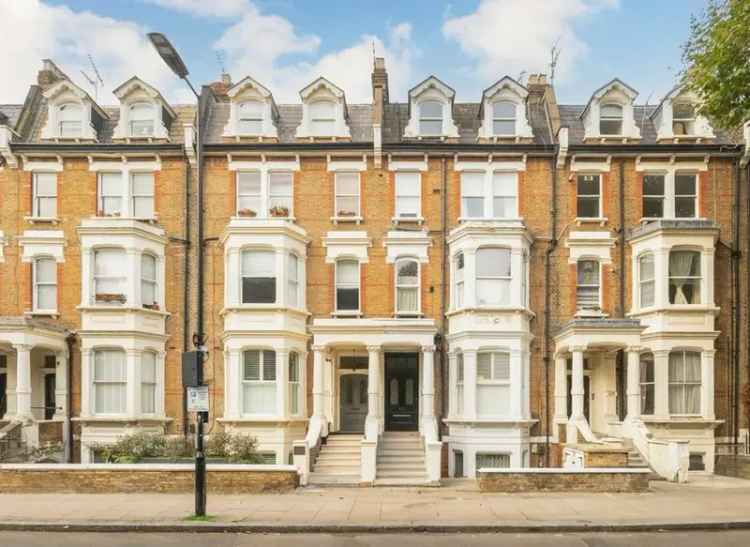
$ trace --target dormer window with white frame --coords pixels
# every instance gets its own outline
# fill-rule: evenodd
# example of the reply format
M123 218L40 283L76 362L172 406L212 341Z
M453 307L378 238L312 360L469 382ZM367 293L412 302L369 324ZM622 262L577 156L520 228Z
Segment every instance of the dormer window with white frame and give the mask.
M301 139L329 138L334 140L339 139L351 139L351 133L347 121L348 116L345 95L341 89L326 79L321 77L310 84L300 91L300 95L302 102L302 120L296 131L296 138Z
M526 109L526 102L528 95L528 90L512 78L505 76L483 92L479 115L481 123L478 135L479 140L493 140L500 139L529 140L533 138L533 132L529 124Z
M169 126L177 117L175 112L157 90L137 77L133 77L113 91L120 102L120 117L113 133L113 140L147 139L169 140Z
M226 91L230 101L230 111L229 116L222 135L229 138L240 139L244 137L256 138L260 141L265 140L278 141L278 134L276 123L279 116L276 104L270 91L251 77L246 77Z
M636 124L634 109L634 102L638 95L637 91L618 79L614 79L604 86L595 91L580 116L583 121L585 133L584 140L605 140L610 139L618 142L640 140L641 136L640 128Z
M657 141L683 141L687 140L696 141L714 139L715 135L713 129L707 119L699 113L700 98L691 91L675 87L664 98L657 108L651 113L650 117L653 121L657 132Z
M91 98L86 92L68 80L62 80L45 91L43 95L47 101L47 119L41 133L41 140L73 140L98 141L97 131L108 116Z
M58 108L58 133L61 138L76 138L82 136L82 123L83 111L81 105L74 103L65 103Z
M409 122L404 131L404 138L459 138L458 130L454 122L452 110L455 95L455 91L435 77L431 76L409 91L409 107L410 117Z

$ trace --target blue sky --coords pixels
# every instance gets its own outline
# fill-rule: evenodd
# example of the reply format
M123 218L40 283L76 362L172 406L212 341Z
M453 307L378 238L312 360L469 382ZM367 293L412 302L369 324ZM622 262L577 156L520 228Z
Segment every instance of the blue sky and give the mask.
M548 51L557 40L562 50L556 81L557 98L564 103L585 103L592 91L616 75L640 91L639 102L655 102L672 87L680 64L680 47L688 35L690 15L701 12L706 0L483 0L443 2L425 0L365 2L339 1L233 0L0 0L0 31L7 41L0 54L0 65L9 66L15 77L7 83L0 82L0 102L20 102L43 57L52 58L72 77L88 88L79 70L89 71L87 54L93 55L105 79L99 102L112 103L111 90L135 73L157 86L172 101L190 100L182 85L163 68L145 39L145 33L156 29L168 35L182 53L196 83L215 80L219 73L218 53L236 81L248 73L269 87L280 102L296 101L296 91L316 76L323 74L344 89L350 102L369 101L369 76L373 42L378 55L386 56L393 100L405 100L407 89L432 73L456 89L460 101L478 101L482 90L507 73L516 78L522 72L548 72Z

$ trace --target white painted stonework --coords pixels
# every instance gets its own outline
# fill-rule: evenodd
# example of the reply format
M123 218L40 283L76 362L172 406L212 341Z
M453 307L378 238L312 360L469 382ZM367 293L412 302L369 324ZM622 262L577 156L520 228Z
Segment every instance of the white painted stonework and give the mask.
M620 80L614 79L594 93L581 116L584 122L585 140L607 139L629 141L641 139L640 130L636 124L633 105L638 92ZM600 107L604 104L615 104L622 107L622 133L618 135L601 135L599 130L600 114Z
M223 137L258 137L262 139L278 139L278 131L276 125L279 116L276 104L270 91L251 77L247 76L230 88L227 92L230 102L230 115L223 131ZM240 105L247 101L256 101L262 103L264 107L263 111L262 128L259 133L243 133L238 125L239 109Z
M434 76L431 76L409 91L409 108L410 116L409 121L404 130L404 138L420 138L426 136L421 134L419 127L419 106L422 101L436 101L442 104L442 131L439 137L444 138L459 138L458 129L454 121L452 110L455 91Z
M683 135L675 135L673 131L673 104L680 102L692 104L697 111L700 102L696 94L688 90L683 89L678 86L671 90L663 99L661 103L651 116L657 131L657 141L676 139L680 141L694 141L707 140L715 138L715 134L711 125L707 118L701 115L696 112L695 118L692 125L693 129L689 134Z
M503 135L502 138L514 137L521 138L533 138L533 132L529 123L526 105L529 90L508 76L506 76L484 91L482 98L482 121L477 138L491 139L497 137L493 130L493 103L500 101L507 101L516 105L516 123L513 135Z
M108 119L108 115L97 105L85 91L68 80L62 80L45 91L43 95L47 101L47 118L41 132L41 138L48 140L71 140L98 141L98 136L92 120L92 110L104 119ZM66 137L61 135L59 126L60 116L59 107L71 103L81 106L81 134L73 137Z
M320 77L300 91L300 95L302 102L302 120L296 131L296 138L305 138L326 137L347 139L351 138L351 133L347 122L346 103L344 91L323 77ZM329 101L335 104L333 130L331 134L317 134L312 130L310 104L317 101Z
M137 77L134 77L117 87L113 92L120 102L120 115L112 138L125 140L146 138L169 141L169 130L164 121L165 116L174 121L177 117L175 112L157 90ZM132 134L130 126L131 118L130 114L132 106L137 103L144 103L152 105L153 119L153 133L147 137Z

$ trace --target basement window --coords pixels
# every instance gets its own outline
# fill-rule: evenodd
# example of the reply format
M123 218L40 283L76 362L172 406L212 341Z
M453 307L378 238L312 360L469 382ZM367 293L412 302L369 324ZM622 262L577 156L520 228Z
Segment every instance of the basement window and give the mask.
M510 468L510 455L502 453L476 453L476 472L482 469L501 468Z

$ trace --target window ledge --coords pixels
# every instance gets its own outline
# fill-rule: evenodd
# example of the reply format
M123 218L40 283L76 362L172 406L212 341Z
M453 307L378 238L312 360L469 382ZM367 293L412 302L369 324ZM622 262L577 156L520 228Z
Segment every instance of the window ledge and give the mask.
M87 416L82 416L72 417L70 421L77 422L99 422L103 423L112 422L126 423L133 422L170 422L174 421L174 418L156 415L137 415L133 416L115 415L89 415Z
M599 224L601 227L608 223L608 217L576 217L575 220L576 225L579 226L583 224Z
M514 224L523 223L524 220L523 217L464 217L462 216L458 218L459 223L475 222L479 222L514 223Z
M238 215L236 214L230 218L233 221L252 221L256 222L275 221L281 221L296 222L296 217L292 216L271 216L273 215L265 216L250 216Z
M720 312L720 308L714 305L700 304L687 304L683 305L652 306L635 310L627 314L630 316L636 316L657 313L683 312L702 313L710 312L716 315Z
M407 312L396 312L393 317L397 319L406 319L423 318L424 314L420 312L415 312L411 313Z
M253 416L244 415L239 417L231 418L222 417L217 419L218 422L223 423L255 423L259 422L266 423L285 423L302 422L307 423L309 419L301 416L291 417L278 417L271 415L263 415Z
M526 307L512 306L475 306L473 307L467 307L455 308L447 312L446 316L451 316L463 313L479 312L482 313L523 313L531 317L535 317L536 314Z
M57 217L43 217L29 216L25 216L24 219L26 221L33 224L58 224L61 220Z
M346 223L354 223L359 224L363 221L363 217L359 215L354 216L333 216L329 218L333 224Z
M331 313L331 317L336 318L358 318L363 317L363 313L359 311L345 312L339 311Z
M56 319L60 317L60 313L56 310L28 310L24 312L24 316L31 317L48 317Z
M392 217L391 221L393 225L404 224L415 224L422 225L425 219L421 215L416 217Z
M124 305L108 305L79 305L76 309L85 312L106 311L110 312L114 311L133 312L142 312L148 314L160 315L166 317L171 315L170 313L159 309L160 310Z
M575 317L580 318L604 318L608 317L608 314L596 309L582 309L584 310L578 309L574 315Z
M220 311L220 315L224 315L231 312L246 312L269 311L276 311L296 313L307 316L311 314L307 311L300 308L279 305L277 304L239 304L227 306Z

